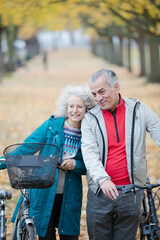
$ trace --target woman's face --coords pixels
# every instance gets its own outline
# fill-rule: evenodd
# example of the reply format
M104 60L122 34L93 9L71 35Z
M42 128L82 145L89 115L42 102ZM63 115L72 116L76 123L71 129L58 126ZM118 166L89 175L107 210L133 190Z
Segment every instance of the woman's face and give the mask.
M86 112L86 106L84 101L79 97L75 95L76 96L71 96L68 101L68 119L67 119L70 126L76 127L78 126L79 128L81 120L83 119L84 115Z

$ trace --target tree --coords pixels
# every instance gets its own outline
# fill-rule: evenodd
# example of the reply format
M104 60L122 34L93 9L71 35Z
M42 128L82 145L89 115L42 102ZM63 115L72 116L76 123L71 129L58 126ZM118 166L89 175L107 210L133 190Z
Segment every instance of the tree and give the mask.
M127 0L122 1L118 0L114 1L114 6L112 1L111 0L108 0L104 1L111 12L129 25L134 26L135 30L139 32L141 37L145 35L148 36L150 49L150 62L151 66L150 70L151 70L149 78L149 81L156 82L160 82L160 65L159 54L158 36L160 36L160 2L156 0L135 0L131 1ZM145 72L145 67L143 64L143 69ZM142 41L138 43L140 43L142 48L142 42ZM142 59L140 64L144 63ZM140 49L144 52L143 48ZM154 62L154 67L153 65Z
M25 40L29 40L31 38L36 34L37 30L46 25L45 23L51 22L54 17L54 15L57 11L59 7L59 3L63 2L64 3L67 1L63 0L26 0L28 1L20 0L0 0L0 42L1 44L2 34L5 33L6 37L8 49L9 65L9 70L14 70L14 44L13 46L14 41L18 36ZM3 68L2 62L3 64L2 54L0 48L0 67Z

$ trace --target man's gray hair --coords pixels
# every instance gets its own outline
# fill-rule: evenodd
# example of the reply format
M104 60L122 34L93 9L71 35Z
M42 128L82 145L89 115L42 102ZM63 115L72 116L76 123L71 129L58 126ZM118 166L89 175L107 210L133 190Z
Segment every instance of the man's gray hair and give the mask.
M91 75L90 79L90 83L94 83L99 77L104 76L106 80L106 83L113 89L114 86L117 82L119 85L119 81L117 76L114 71L106 69L102 69L100 70L99 70L93 74Z
M96 104L93 95L92 95L90 90L89 87L75 86L67 86L62 92L59 97L56 103L57 109L55 116L58 117L68 117L68 109L67 111L68 106L68 102L69 98L73 96L77 96L81 98L85 103L87 110L88 110L95 106Z

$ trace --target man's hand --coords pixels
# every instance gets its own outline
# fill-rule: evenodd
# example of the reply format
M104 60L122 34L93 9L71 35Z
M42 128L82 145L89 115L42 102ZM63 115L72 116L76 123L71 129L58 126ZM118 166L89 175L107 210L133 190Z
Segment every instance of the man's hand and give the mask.
M106 180L102 183L100 187L105 195L108 197L113 200L114 199L116 199L119 194L117 189L115 185L112 181L108 179L109 180Z

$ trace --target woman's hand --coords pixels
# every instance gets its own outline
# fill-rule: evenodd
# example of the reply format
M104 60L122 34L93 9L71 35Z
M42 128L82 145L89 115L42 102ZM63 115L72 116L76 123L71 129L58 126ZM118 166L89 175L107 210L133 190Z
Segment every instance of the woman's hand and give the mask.
M60 166L63 170L73 170L74 169L76 164L74 159L68 159L64 160Z

